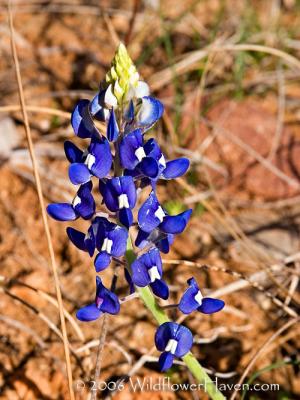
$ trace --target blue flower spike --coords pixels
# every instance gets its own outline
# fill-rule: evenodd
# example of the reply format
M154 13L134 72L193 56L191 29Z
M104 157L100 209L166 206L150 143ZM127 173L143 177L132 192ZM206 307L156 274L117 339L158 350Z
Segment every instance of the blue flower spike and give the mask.
M83 232L71 226L67 226L66 233L71 243L80 250L85 252L92 258L96 273L101 273L114 261L121 265L125 264L123 271L131 295L138 288L148 288L159 298L165 300L169 299L169 288L163 277L163 269L161 253L168 253L176 235L183 232L191 216L191 208L176 215L169 215L157 199L156 190L159 181L175 179L186 173L190 165L189 159L182 157L168 161L155 138L145 138L146 132L152 128L163 115L164 107L160 101L150 95L149 85L142 81L124 45L120 44L109 70L92 100L82 99L76 105L71 117L71 122L75 135L87 143L80 147L68 140L64 143L65 156L69 162L69 178L74 185L78 185L76 195L71 203L54 203L48 205L47 212L53 218L59 221L73 221L80 218L89 221L87 228ZM155 336L156 347L160 351L159 364L161 370L165 371L171 367L175 358L183 358L190 350L193 343L193 336L189 329L174 322L166 322L158 327ZM103 285L101 278L96 276L96 293L94 301L78 310L76 315L79 321L95 321L105 313L118 314L120 310L120 302L116 294ZM181 313L188 314L194 311L210 314L220 311L224 306L224 301L203 296L194 278L190 278L178 306ZM129 238L137 227L135 245L143 250L140 255L132 254L133 261L128 255L132 252L126 252ZM138 194L146 187L150 187L151 191L145 201L137 207ZM157 318L156 313L152 307L154 299L148 291L143 300ZM106 128L106 137L96 127L95 120L103 122ZM100 198L94 198L92 192L94 183L99 185ZM96 200L100 207L106 207L106 210L96 209ZM112 287L117 287L117 282L114 278ZM144 295L145 291L139 289L138 294Z
M163 299L167 299L169 296L169 290L167 285L163 279L162 281L162 262L160 254L158 249L154 248L136 259L132 264L132 279L134 284L139 287L144 287L149 285L155 295Z
M225 305L224 301L221 300L203 296L195 279L192 276L187 282L189 287L184 293L181 299L178 307L181 312L185 314L189 314L194 311L197 310L202 313L206 314L210 314L215 313L223 309Z
M88 321L93 321L99 318L103 313L107 313L115 315L119 313L120 309L120 303L117 295L105 287L102 283L101 279L97 275L96 280L96 296L94 302L85 306L81 308L77 311L76 316L78 320L87 322Z
M190 330L184 326L173 322L166 322L161 325L158 328L155 335L155 344L158 350L162 352L159 358L159 365L162 372L168 370L172 365L175 357L180 358L189 352L193 344L193 338L192 334Z

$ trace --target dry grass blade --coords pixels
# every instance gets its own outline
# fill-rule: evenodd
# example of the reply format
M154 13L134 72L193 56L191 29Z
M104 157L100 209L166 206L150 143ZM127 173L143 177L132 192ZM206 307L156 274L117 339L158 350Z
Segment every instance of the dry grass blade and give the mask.
M241 387L241 386L248 374L251 369L254 365L257 360L269 345L271 343L283 332L295 324L299 322L300 318L300 317L299 317L289 321L285 324L270 337L256 353L246 368L239 381L236 387ZM230 398L230 400L234 400L236 397L238 393L238 391L234 391L234 392Z
M29 112L38 113L42 113L55 116L64 118L65 119L70 120L71 115L69 112L61 111L62 110L46 107L34 106L30 105L26 105L26 111ZM8 105L6 106L1 106L0 109L0 113L14 112L18 111L22 111L22 107L19 105ZM98 121L95 124L98 129L100 129L100 131L105 133L105 125Z
M231 51L235 52L244 51L248 51L261 52L273 55L282 59L286 63L300 70L300 61L296 58L279 49L261 45L249 44L226 44L219 46L214 44L204 49L195 51L183 56L183 60L172 66L172 68L168 68L153 75L149 81L152 90L157 90L170 82L173 78L175 73L178 75L194 69L198 62L209 55L207 54Z
M41 209L43 223L47 241L51 262L54 279L60 318L61 327L64 347L66 365L70 398L71 400L75 399L73 388L72 373L69 346L64 313L63 308L63 304L56 261L49 227L45 207L41 183L31 135L30 127L26 108L22 82L16 45L14 38L14 33L13 18L10 0L9 0L8 5L9 23L11 35L11 45L17 80L21 107L22 110L24 126L31 158L34 174L38 197Z

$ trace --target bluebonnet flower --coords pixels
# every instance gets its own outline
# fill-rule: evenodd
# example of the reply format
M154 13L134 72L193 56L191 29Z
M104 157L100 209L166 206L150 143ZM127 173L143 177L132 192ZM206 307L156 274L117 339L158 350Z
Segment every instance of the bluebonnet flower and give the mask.
M186 290L181 299L178 307L181 312L185 314L189 314L196 310L205 314L211 314L222 310L225 304L223 300L207 297L203 297L196 281L192 276L187 282L190 287Z
M166 161L164 156L158 144L154 139L149 139L145 144L144 141L142 131L141 129L137 129L124 136L120 143L120 158L122 166L135 177L147 177L153 180L157 180L158 178L171 179L181 176L186 172L189 166L189 160L185 158L181 158L171 161Z
M86 99L81 99L78 103L74 109L71 118L71 122L75 135L81 138L86 138L99 137L100 134L93 121L92 116L89 109L90 102Z
M157 248L153 248L146 253L137 258L131 265L132 273L132 280L135 285L139 287L144 287L149 285L155 295L164 299L167 299L169 295L169 290L167 285L162 278L162 262L160 254Z
M84 219L90 219L94 215L95 209L95 202L91 192L92 188L92 183L88 182L87 184L81 185L78 191L71 204L69 203L52 203L47 206L47 211L50 216L55 219L59 221L68 221L75 220L80 217Z
M174 234L166 233L162 232L157 228L155 229L151 232L145 232L139 228L138 233L135 240L135 245L140 248L142 249L151 244L155 244L155 245L162 253L167 254L169 251L172 244L174 240Z
M153 231L154 229L159 228L160 231L167 234L177 234L183 232L189 219L191 215L192 210L190 209L183 212L177 215L171 216L163 209L158 200L156 196L154 191L152 191L147 200L143 204L139 210L138 215L138 223L141 230L148 233Z
M158 350L163 352L162 353L159 358L159 365L162 372L170 368L172 365L175 357L182 357L189 352L192 346L193 342L193 337L191 331L186 327L173 322L166 322L161 325L158 328L155 335L155 343Z
M81 250L88 252L92 258L93 255L96 248L98 252L95 258L94 263L96 272L99 272L107 268L111 261L111 257L120 257L125 254L128 235L128 230L109 221L106 218L97 216L93 221L86 235L83 233L71 227L67 227L67 234L74 245Z
M118 314L120 310L120 303L117 295L108 289L103 285L101 280L98 275L96 278L96 296L94 302L85 306L81 308L77 311L76 316L79 320L84 321L92 321L97 319L104 313L114 314Z
M65 141L65 152L67 157L71 164L69 168L69 178L74 185L82 184L90 181L91 177L94 176L98 178L106 177L110 171L112 163L112 157L109 143L105 137L97 137L95 136L91 138L90 144L86 152L82 152L76 145L69 141Z
M112 212L117 212L119 220L122 224L128 228L132 225L133 219L132 210L135 206L137 198L136 188L132 177L128 176L120 176L122 177L117 177L104 181L99 181L99 190L103 197L104 202L107 208Z

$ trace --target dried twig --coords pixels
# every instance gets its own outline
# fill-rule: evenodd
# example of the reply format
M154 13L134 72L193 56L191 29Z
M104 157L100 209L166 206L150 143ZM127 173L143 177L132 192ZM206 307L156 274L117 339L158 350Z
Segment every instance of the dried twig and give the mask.
M13 17L11 7L11 1L9 0L8 5L9 23L11 35L11 44L13 57L14 61L20 101L23 117L24 126L31 158L39 201L41 209L42 218L48 246L51 262L58 304L63 340L67 373L69 390L69 393L71 400L75 399L73 388L72 372L68 339L63 308L63 304L56 261L49 227L45 207L43 195L38 168L33 145L30 128L25 102L22 82L16 45L14 38L14 34Z

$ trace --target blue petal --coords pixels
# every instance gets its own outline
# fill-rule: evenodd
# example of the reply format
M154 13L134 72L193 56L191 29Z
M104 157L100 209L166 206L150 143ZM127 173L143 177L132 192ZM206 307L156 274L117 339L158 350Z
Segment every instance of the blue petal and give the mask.
M184 293L181 299L178 307L181 312L185 314L189 314L194 311L199 307L199 303L194 298L198 292L199 289L194 287L189 287Z
M100 307L101 311L109 313L114 315L119 313L120 309L120 304L117 295L110 291L108 291L108 292L103 301L103 302Z
M125 208L123 208L119 210L118 214L118 218L121 224L128 228L132 225L133 221L133 215L131 209Z
M47 211L50 216L56 220L61 221L69 221L74 220L78 217L77 216L71 204L67 203L52 203L47 206Z
M159 360L159 365L161 372L163 372L167 370L172 366L174 359L174 355L168 352L164 352L160 355Z
M104 178L110 171L112 163L112 157L110 148L109 143L106 138L93 138L89 147L89 153L95 157L95 162L91 165L90 170L94 176L100 178Z
M124 114L124 118L127 122L131 122L133 120L134 116L134 105L132 100L130 100L129 104Z
M99 133L94 124L91 115L89 111L89 104L90 104L89 100L84 99L79 101L74 110L71 117L71 123L75 133L78 137L83 138L89 138L95 135L98 137Z
M126 248L128 235L128 231L125 229L121 227L118 226L110 232L108 236L113 242L111 253L114 257L120 257L125 254Z
M78 163L82 162L83 153L75 144L70 141L66 140L64 143L64 147L65 153L67 158L70 163Z
M144 248L147 244L148 246L149 241L148 240L149 236L149 232L144 232L143 230L139 229L138 232L135 242L135 246L139 247L140 248Z
M162 103L158 100L154 98L147 96L146 96L142 98L142 103L139 110L137 114L137 123L144 127L150 127L162 116L164 109Z
M88 230L88 234L86 238L85 239L85 246L91 258L93 256L96 246L96 242L93 227L93 225L91 225Z
M97 273L105 269L109 266L111 259L110 255L106 252L99 252L94 261L94 265Z
M132 208L135 206L136 200L137 198L135 185L132 176L122 176L120 177L116 177L109 180L105 183L99 182L99 189L103 197L105 203L107 207L110 211L115 212L119 210L118 197L122 194L126 194L128 199L129 207Z
M97 308L95 303L92 303L78 310L76 314L77 319L81 321L92 321L98 319L102 313L98 308Z
M114 111L114 109L112 109L110 115L108 122L107 129L107 139L112 142L115 142L117 139L119 135L119 128L116 119Z
M169 289L166 283L162 280L156 279L154 282L150 283L150 285L154 294L159 297L165 300L168 299L169 295Z
M199 311L205 314L210 314L215 313L221 310L222 310L225 305L224 301L217 299L205 297L205 298L202 299L202 302L201 306L197 308L198 310Z
M176 338L174 339L178 340L177 349L176 347L175 355L178 357L182 357L187 353L189 352L193 344L193 336L190 330L186 327L182 325L179 325L179 327L176 333Z
M135 167L139 162L138 158L136 157L135 153L138 148L143 146L143 139L141 130L138 129L124 136L121 141L119 148L119 152L121 164L124 168L131 170L135 168Z
M160 229L164 232L174 234L182 233L186 226L188 220L191 214L192 210L186 210L186 211L182 213L175 216L167 216L165 217L160 225Z
M74 185L84 184L90 180L90 172L85 164L81 163L74 163L70 165L69 170L69 177L71 181Z
M95 234L96 240L95 238L96 244L96 246L99 251L101 251L102 246L105 239L106 238L108 238L108 233L116 227L116 225L108 221L106 218L102 217L96 217L93 222L93 227Z
M160 351L164 351L170 339L175 339L176 337L176 333L179 328L178 324L174 322L166 322L162 324L158 327L158 328L155 335L155 344L158 350Z
M92 187L91 182L89 182L81 186L76 195L80 198L81 202L74 207L76 212L77 213L84 219L89 219L94 215L95 211L95 203L91 190Z
M89 105L89 109L92 116L96 119L100 121L105 122L109 114L109 110L105 108L104 103L104 97L106 90L101 90L92 100Z
M111 184L111 180L107 180L106 184L102 181L99 181L99 190L103 198L104 202L106 206L110 211L115 212L118 210L118 194L116 194L114 189Z
M183 219L184 217L184 219L187 225L187 221L188 222L190 218L192 213L192 209L189 209L180 214Z
M157 162L154 158L148 157L144 157L146 158L143 158L139 166L140 169L143 174L148 177L153 179L157 177L159 173L159 167Z
M156 248L152 248L146 253L142 256L140 257L143 257L144 262L147 266L149 268L156 266L161 277L163 272L162 267L162 261L159 250Z
M79 249L83 251L87 251L87 250L85 242L85 234L71 227L68 227L66 230L68 236L71 242Z
M135 285L140 287L144 287L148 285L150 282L150 278L148 272L148 270L141 259L142 256L141 256L133 262L131 266L132 274L132 279Z
M135 291L134 283L133 282L130 274L127 269L128 268L124 268L124 276L129 286L129 290L130 294L134 293Z
M120 308L120 304L117 295L105 287L102 283L101 279L97 275L96 280L96 302L98 297L99 298L103 300L100 306L100 311L105 312L112 314L116 314L119 312Z
M165 254L169 253L170 249L170 245L173 243L174 239L174 235L172 234L167 234L167 237L162 238L161 240L156 243L157 246L160 251Z
M166 162L166 166L162 174L165 179L171 179L179 177L185 174L189 167L190 163L188 159L186 158L179 158L174 160Z
M155 217L155 212L157 211L160 206L160 205L156 197L154 192L152 191L149 196L149 198L145 201L141 207L138 212L138 222L139 226L142 230L146 232L150 232L154 230L160 223L160 219L156 216Z
M122 193L123 193L127 194L129 206L131 209L134 208L136 203L137 197L136 189L133 178L129 176L122 176L121 178L120 176L120 181L122 189Z
M163 155L159 145L155 139L151 138L145 143L144 147L146 155L153 158L157 161L159 161Z

